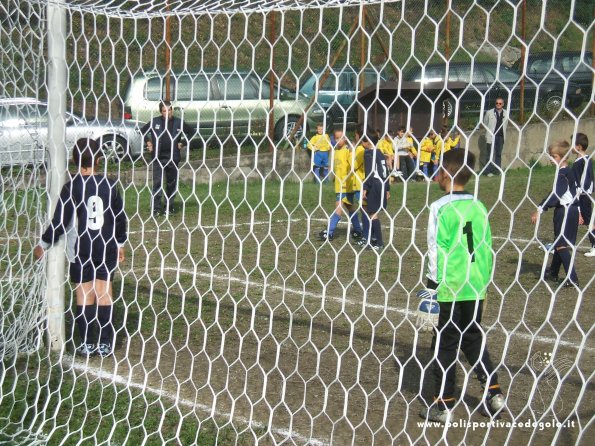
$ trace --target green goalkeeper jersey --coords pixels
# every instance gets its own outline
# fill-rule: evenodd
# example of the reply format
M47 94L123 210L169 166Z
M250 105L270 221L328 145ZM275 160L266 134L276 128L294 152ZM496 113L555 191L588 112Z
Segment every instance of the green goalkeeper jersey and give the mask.
M487 287L491 279L493 264L493 257L491 231L485 206L472 195L465 192L455 192L445 196L431 204L428 228L428 277L438 284L438 302L466 301L485 298Z

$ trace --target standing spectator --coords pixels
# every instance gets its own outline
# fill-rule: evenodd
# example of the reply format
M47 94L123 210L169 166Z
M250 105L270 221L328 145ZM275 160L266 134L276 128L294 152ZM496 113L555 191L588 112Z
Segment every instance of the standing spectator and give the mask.
M404 126L400 126L397 131L396 135L393 139L393 146L395 154L395 160L399 161L394 163L395 167L390 176L400 177L401 176L406 180L414 173L415 169L414 159L416 154L412 139L406 135L406 131Z
M432 159L435 158L436 145L439 141L438 136L434 130L430 129L427 136L422 140L420 144L419 157L419 165L424 177L426 181L431 181L433 170L433 166Z
M96 172L99 158L98 145L94 140L80 139L73 148L73 161L78 167L78 173L63 186L50 224L43 234L40 243L33 251L37 260L44 256L44 251L57 241L65 233L75 226L76 238L72 240L75 245L68 244L68 254L71 261L69 269L71 280L75 285L77 303L76 322L82 343L77 349L77 353L84 356L92 356L98 354L103 357L110 356L114 345L112 318L113 308L112 287L113 275L118 263L123 261L125 257L124 244L127 239L127 220L120 194L114 183ZM100 329L98 346L92 329L94 320L99 322Z
M489 110L484 114L483 123L487 130L486 135L487 149L486 153L490 160L484 160L484 169L483 173L490 177L500 174L501 170L501 160L508 122L508 113L504 106L504 98L498 97L495 102L495 108Z
M586 152L589 144L587 135L581 133L577 133L574 138L575 144L575 150L578 156L572 167L575 178L578 184L579 202L579 223L587 226L589 240L591 244L591 249L584 255L588 257L595 257L595 225L592 220L592 200L591 196L594 189L594 182L593 165Z
M184 146L182 142L182 137L188 141L188 136L194 132L178 118L173 116L173 110L170 101L162 101L159 106L160 110L160 116L154 118L142 127L141 132L146 142L147 149L152 158L153 170L153 194L152 210L154 217L165 213L172 214L176 212L174 200L177 191L178 173L178 166L181 159L181 150ZM164 178L166 182L166 188L165 207L162 202Z

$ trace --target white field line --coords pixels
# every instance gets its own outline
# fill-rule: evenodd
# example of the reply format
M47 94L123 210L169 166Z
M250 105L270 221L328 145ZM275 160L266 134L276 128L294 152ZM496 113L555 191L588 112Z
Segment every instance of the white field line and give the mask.
M234 223L215 225L201 225L200 228L204 230L208 230L224 228L250 226L259 226L272 224L285 223L289 222L293 223L308 222L317 222L328 223L328 219L315 218L310 219L293 219L287 220L263 221L259 221L239 223ZM544 244L535 239L514 238L492 235L492 239L500 240L531 244L543 245ZM165 228L161 228L139 231L129 231L129 235L148 234L163 232L173 232L173 227L170 226ZM399 230L412 230L412 227L387 226L388 229ZM416 226L415 227L415 232L420 232L425 231L425 228ZM590 249L586 247L576 247L577 251L586 251ZM346 226L348 222L344 221L340 221L338 226ZM177 225L175 230L179 230Z
M266 288L284 293L293 294L319 300L324 299L334 301L340 304L350 305L358 307L362 307L362 302L354 301L347 298L334 296L324 293L322 295L302 290L298 290L277 285L265 284L261 282L247 281L245 279L228 276L215 275L182 268L167 267L161 268L149 268L149 271L153 270L162 271L169 271L197 276L213 280L234 282L253 287ZM558 345L578 350L589 352L594 352L595 348L590 348L585 345L585 338L578 346L576 343L559 339L542 336L534 336L523 333L506 333L507 337L513 336L529 341L535 341L556 346ZM402 314L408 317L415 317L417 312L395 307L388 305L383 305L364 302L363 307L377 310Z
M118 374L106 371L100 368L92 367L85 361L78 361L69 355L63 355L63 362L80 372L91 374L103 380L122 385L128 388L134 388L153 395L173 401L176 406L180 405L204 412L214 417L219 417L229 420L233 420L257 429L262 429L272 432L285 438L293 438L299 441L310 445L323 446L329 445L329 442L314 438L308 438L296 432L285 429L276 428L257 421L247 419L242 416L234 416L229 412L222 412L213 410L213 407L180 397L177 393L170 392L162 389L152 387L144 383L139 383L132 380L131 374L126 378Z

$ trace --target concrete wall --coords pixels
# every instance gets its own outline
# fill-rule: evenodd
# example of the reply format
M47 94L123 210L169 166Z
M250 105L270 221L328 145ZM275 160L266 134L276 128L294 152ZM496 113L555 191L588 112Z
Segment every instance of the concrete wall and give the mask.
M538 160L543 164L550 163L546 154L548 145L556 140L563 139L570 141L571 135L577 132L585 133L589 138L591 147L595 146L595 119L589 118L580 120L577 127L572 120L555 122L551 124L541 123L534 123L519 127L509 123L503 152L502 163L503 167L519 168L528 166L533 162ZM469 138L467 146L476 155L487 155L485 136L479 131L475 131Z
M180 178L181 182L202 184L221 181L242 182L248 179L268 179L292 181L300 181L309 176L310 160L304 150L287 148L277 150L274 154L269 152L252 155L205 160L205 162L192 160L199 155L195 152L190 152L190 161L180 165ZM562 121L547 125L543 123L526 125L521 128L509 125L503 153L503 167L519 168L526 167L537 160L544 164L549 162L545 152L551 142L558 139L569 139L571 134L577 131L585 133L589 136L592 148L595 142L595 118L580 120L577 130L574 121ZM151 178L147 176L148 168L122 172L120 177L123 182L133 182L139 186L151 186ZM475 130L463 144L478 156L485 150L485 136Z

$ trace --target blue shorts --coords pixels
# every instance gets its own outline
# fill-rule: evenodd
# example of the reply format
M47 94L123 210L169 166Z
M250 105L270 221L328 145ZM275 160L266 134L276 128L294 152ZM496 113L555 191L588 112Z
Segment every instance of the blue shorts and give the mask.
M329 152L327 151L316 151L314 154L313 162L315 166L322 167L328 167L329 161Z
M97 261L90 259L83 263L79 259L75 259L69 266L69 270L71 281L76 284L91 282L95 280L113 281L113 274L117 266L117 258L109 259Z

